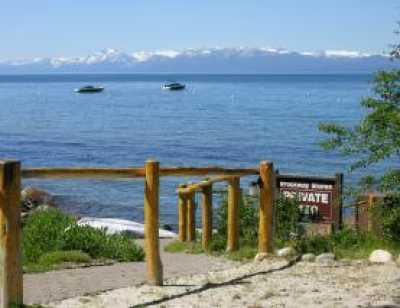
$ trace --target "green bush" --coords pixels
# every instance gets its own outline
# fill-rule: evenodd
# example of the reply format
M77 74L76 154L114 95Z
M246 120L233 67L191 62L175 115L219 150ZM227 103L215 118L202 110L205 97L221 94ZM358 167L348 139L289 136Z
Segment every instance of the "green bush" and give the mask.
M23 228L22 247L23 245L23 260L26 262L36 262L42 254L52 251L62 250L65 244L64 234L64 230L74 224L74 220L72 217L68 216L56 209L50 209L46 211L40 211L32 214L27 220Z
M301 253L311 253L318 254L326 252L332 252L339 258L347 258L354 259L367 258L372 251L378 249L384 249L390 251L394 254L398 254L400 251L400 244L390 240L386 240L378 237L374 234L370 233L361 232L348 228L346 228L333 234L324 236L318 235L303 237L293 242L292 245Z
M276 219L275 234L276 240L282 241L286 241L292 239L298 238L302 235L301 224L300 226L301 213L298 200L286 198L281 196L275 202Z
M348 228L341 230L329 235L305 235L299 204L297 200L280 197L276 200L275 207L276 222L275 231L275 247L293 246L300 254L309 253L319 254L332 251L338 258L366 258L374 249L385 249L395 254L400 253L400 212L397 199L390 199L391 201L386 201L385 207L379 207L379 214L383 220L385 238L380 238L374 234L361 232ZM229 259L240 260L253 258L257 252L258 232L258 198L244 195L239 204L239 250L226 255ZM227 209L228 203L225 194L216 210L217 233L213 235L209 253L220 254L225 253L227 241ZM203 252L199 239L194 243L188 243L174 242L167 246L165 250L171 252L180 252L199 253Z
M136 245L136 243L126 235L107 235L104 230L95 229L89 226L82 226L74 225L65 232L65 249L70 250L80 250L88 254L94 258L100 258L100 257L112 259L120 261L140 261L144 259L144 253L142 248Z
M242 198L240 198L238 214L239 226L239 238L247 242L254 242L257 240L258 232L258 199L256 198L245 195L242 195ZM228 204L227 196L225 193L217 209L216 214L217 229L218 233L215 237L214 245L217 247L226 244L227 230Z
M293 245L297 252L302 253L313 253L317 255L323 253L328 252L332 252L333 250L333 244L329 237L327 236L317 235L313 235L315 236L303 237L299 239L298 239L293 242Z
M23 260L24 264L32 264L40 262L44 260L55 261L71 255L65 252L70 251L79 251L86 254L92 258L106 258L121 261L142 261L144 257L143 249L136 244L134 240L125 235L107 235L104 230L95 229L89 226L79 226L72 217L56 209L38 212L31 215L27 220L23 228L22 245ZM55 255L50 254L55 252Z
M378 234L384 239L400 243L400 194L391 194L386 196L383 201L377 204L371 209L372 217L376 222L379 227L379 230L374 230L381 234Z

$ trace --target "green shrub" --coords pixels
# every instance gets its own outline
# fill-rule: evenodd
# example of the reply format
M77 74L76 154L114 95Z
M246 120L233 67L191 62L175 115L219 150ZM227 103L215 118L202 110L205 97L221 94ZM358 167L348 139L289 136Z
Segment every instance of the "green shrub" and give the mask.
M296 238L300 237L302 234L301 226L300 225L301 213L298 200L286 198L282 196L280 196L275 203L276 218L275 235L276 240L285 241Z
M379 230L375 230L380 234L377 234L381 236L385 239L400 243L400 194L391 194L386 196L383 201L377 204L371 209L372 217L376 222L379 227Z
M293 245L298 252L303 254L304 253L313 253L317 255L323 253L327 252L331 252L333 251L333 247L332 242L329 237L320 235L313 235L315 236L303 237L293 242Z
M65 249L70 250L80 250L88 254L94 258L100 258L100 257L112 259L123 262L124 261L142 261L144 258L144 253L142 248L136 245L136 243L125 235L107 235L104 230L95 229L89 226L82 226L74 225L65 232Z
M64 235L65 239L65 246L64 246L66 250L80 250L84 252L89 254L91 257L96 258L106 255L108 256L109 254L107 242L107 236L104 230L95 229L89 226L85 226L73 225L66 231Z
M51 251L62 250L65 244L64 234L64 230L74 224L74 219L71 217L66 215L59 210L55 209L50 209L46 211L40 211L32 214L27 220L23 228L22 247L23 245L23 260L26 262L36 262L41 255Z
M136 261L143 261L145 256L144 251L141 247L136 244L134 240L130 238L126 235L119 235L115 234L108 237L108 242L110 253L107 257L121 262Z
M240 198L238 214L239 226L239 237L247 242L254 242L257 240L258 232L258 199L256 198L245 195L242 195L242 198ZM216 212L217 232L216 239L214 245L218 247L226 243L227 229L228 205L227 195L225 193L218 207Z
M57 262L61 260L70 258L70 263L75 256L77 261L81 260L86 260L84 256L95 258L106 258L121 261L142 261L144 257L143 249L136 244L134 240L125 235L107 235L104 230L95 229L89 226L81 226L77 225L73 217L65 214L62 211L55 209L33 213L27 220L23 228L22 243L23 264L31 266L36 264L41 268L48 263Z

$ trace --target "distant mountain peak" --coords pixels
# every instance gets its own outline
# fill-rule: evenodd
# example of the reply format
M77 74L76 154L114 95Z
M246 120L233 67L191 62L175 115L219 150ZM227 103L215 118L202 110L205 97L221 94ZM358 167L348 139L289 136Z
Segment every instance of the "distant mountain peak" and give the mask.
M0 61L0 73L19 72L31 73L42 72L147 72L165 72L174 73L186 72L203 73L207 72L214 73L309 73L370 72L383 68L392 67L393 63L387 60L388 56L383 54L374 55L360 51L342 50L308 51L300 52L287 50L283 48L264 47L258 48L241 47L229 48L215 47L211 48L194 48L178 50L171 49L169 50L139 51L127 53L111 48L106 48L88 55L79 57L68 57L38 58L29 60L11 61Z

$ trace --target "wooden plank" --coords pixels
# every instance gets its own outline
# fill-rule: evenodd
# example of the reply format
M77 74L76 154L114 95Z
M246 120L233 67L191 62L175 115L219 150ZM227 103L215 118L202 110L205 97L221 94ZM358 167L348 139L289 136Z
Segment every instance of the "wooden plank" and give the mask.
M227 251L230 252L234 251L238 249L239 231L239 217L238 217L240 193L240 178L235 178L230 180L228 186L228 206L227 239Z
M145 178L145 187L144 210L145 232L145 248L147 272L147 282L150 284L159 286L163 284L163 270L159 248L159 162L151 160L147 160L145 164L146 177Z
M274 204L275 188L276 184L272 162L262 161L260 164L260 176L261 178L259 204L259 219L258 252L261 253L273 253L273 215L274 211L273 208Z
M208 167L163 167L160 172L162 176L195 176L218 175L242 175L240 176L249 175L257 175L259 171L255 168L225 168L214 166Z
M187 213L187 241L195 241L196 237L195 228L195 209L196 211L195 196L193 192L191 195L187 195L186 197Z
M27 179L32 178L56 178L60 179L77 178L120 178L140 178L145 176L145 168L33 168L31 169L26 169L22 170L22 177Z
M178 235L179 240L183 242L186 241L187 235L187 212L186 197L184 194L178 193L178 226L179 230ZM187 185L182 184L178 186L180 187L178 188L183 188Z
M21 186L20 163L16 161L0 161L0 291L0 307L20 306L23 302L23 283L21 253L21 232L20 209L20 196Z
M202 188L201 194L202 202L202 248L205 250L209 250L212 237L212 214L213 216L212 207L212 187L213 186L209 185L207 186Z
M227 181L229 181L237 177L238 176L230 175L223 175L225 176L220 176L205 180L201 181L201 182L188 185L184 188L180 188L179 187L178 192L182 194L191 194L196 191L200 191L204 188L209 186L215 183Z
M124 168L74 168L30 168L22 170L22 177L27 179L32 178L56 178L60 179L77 178L139 178L145 176L145 169L140 167ZM159 174L161 176L200 176L216 174L222 174L229 175L233 174L244 175L252 175L257 174L258 170L254 169L238 168L240 169L229 169L218 167L204 167L200 168L196 167L165 167L160 169Z

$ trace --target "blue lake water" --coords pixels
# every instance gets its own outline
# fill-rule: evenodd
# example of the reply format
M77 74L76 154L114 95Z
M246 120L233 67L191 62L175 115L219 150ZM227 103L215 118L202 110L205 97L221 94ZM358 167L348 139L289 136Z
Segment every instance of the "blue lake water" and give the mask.
M315 175L332 175L337 172L345 172L350 161L333 153L324 152L317 143L324 137L318 130L318 123L326 121L334 121L350 125L357 122L364 112L359 104L362 97L370 94L372 76L365 75L164 75L64 75L0 76L0 157L20 159L24 167L67 166L116 166L120 167L141 166L147 158L156 158L165 166L200 166L217 165L229 167L256 167L260 160L272 160L281 173L295 173ZM143 220L143 180L105 181L53 181L36 180L23 183L41 187L55 194L65 209L76 214L106 217L116 217ZM174 224L176 220L176 200L175 189L178 183L191 179L163 178L161 184L161 222ZM104 85L107 90L97 94L76 94L74 89L88 83ZM170 92L161 90L161 85L169 80L177 80L186 84L187 88L183 91ZM349 177L345 175L347 183L357 178L357 174Z

